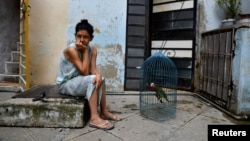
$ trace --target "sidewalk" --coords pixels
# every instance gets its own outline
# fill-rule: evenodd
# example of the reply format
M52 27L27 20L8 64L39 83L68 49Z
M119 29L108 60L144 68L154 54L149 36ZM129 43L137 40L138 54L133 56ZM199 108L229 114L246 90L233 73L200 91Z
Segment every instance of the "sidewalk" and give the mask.
M115 127L113 130L107 131L100 130L86 126L83 128L40 128L6 127L0 127L0 141L72 141L207 141L207 126L210 124L246 124L250 125L250 121L238 121L229 116L198 97L194 94L185 92L180 94L178 92L177 101L176 117L162 122L150 120L140 115L139 106L139 94L131 94L107 95L107 101L109 109L114 113L119 114L124 118L123 120L115 123ZM7 92L0 92L0 102L9 98L15 95L15 93Z

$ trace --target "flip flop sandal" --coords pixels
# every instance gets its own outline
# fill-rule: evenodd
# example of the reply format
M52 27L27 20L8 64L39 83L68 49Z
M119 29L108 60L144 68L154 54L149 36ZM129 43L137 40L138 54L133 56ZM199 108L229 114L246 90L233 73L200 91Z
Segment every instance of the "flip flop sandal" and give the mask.
M112 117L107 117L103 115L101 115L102 118L107 120L120 121L123 119L121 118L117 115L113 115Z
M113 123L112 126L108 127L104 126L107 125L109 122L110 124L110 122L106 120L105 123L101 124L98 125L93 123L89 122L89 127L100 129L105 130L110 130L114 128L114 127Z

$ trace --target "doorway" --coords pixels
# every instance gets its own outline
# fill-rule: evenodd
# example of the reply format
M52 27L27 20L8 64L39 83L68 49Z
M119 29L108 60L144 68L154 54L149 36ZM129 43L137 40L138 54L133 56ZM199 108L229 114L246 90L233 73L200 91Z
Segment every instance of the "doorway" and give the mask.
M126 47L125 70L125 79L124 90L128 91L129 90L139 90L140 78L139 68L142 64L146 58L150 56L156 52L161 52L170 58L176 65L178 72L178 89L191 91L193 90L194 64L195 59L196 15L196 10L197 0L152 0L128 0L127 19Z

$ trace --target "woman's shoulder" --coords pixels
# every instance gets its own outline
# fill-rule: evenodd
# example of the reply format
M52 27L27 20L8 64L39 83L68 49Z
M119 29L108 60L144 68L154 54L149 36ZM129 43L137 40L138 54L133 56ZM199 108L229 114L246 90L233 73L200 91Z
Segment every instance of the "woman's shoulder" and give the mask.
M93 45L91 47L92 52L95 54L97 53L97 46Z
M78 53L74 43L72 43L68 45L64 50L64 55L67 60L68 60L73 56L77 55Z
M75 43L71 43L64 49L64 53L66 51L71 51L75 50L76 46Z
M74 42L71 43L67 46L70 47L74 47L75 49L76 46Z

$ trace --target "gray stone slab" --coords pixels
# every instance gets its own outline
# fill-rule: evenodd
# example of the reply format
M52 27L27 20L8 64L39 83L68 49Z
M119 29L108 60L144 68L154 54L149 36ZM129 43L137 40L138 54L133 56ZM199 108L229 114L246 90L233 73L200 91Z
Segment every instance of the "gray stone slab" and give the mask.
M162 122L158 122L148 119L145 118L139 115L134 115L120 122L118 122L114 125L116 125L115 130L110 131L112 134L121 138L125 141L129 141L133 140L138 141L147 141L164 140L167 135L171 134L172 131L176 130L176 128L170 125L166 126L164 126Z
M84 121L84 101L80 99L56 99L52 98L46 99L45 98L46 102L38 101L33 102L31 98L18 98L14 99L10 99L0 102L0 126L11 126L34 127L70 127L77 128L85 126L86 121Z
M110 111L117 114L121 114L132 113L139 110L139 96L137 95L127 96L129 95L107 95L107 106Z
M139 96L125 95L107 95L107 105L110 110L121 115L124 119L118 122L111 121L115 124L115 128L109 131L105 131L85 126L82 128L37 128L5 127L0 127L0 140L17 141L27 141L31 140L44 141L80 141L84 140L95 141L207 141L207 126L210 124L237 124L240 122L236 122L219 110L200 99L192 95L187 95L177 96L177 106L176 117L165 121L156 121L148 119L140 115L139 106ZM250 122L243 121L242 124L249 124Z
M220 118L216 118L221 116L219 115L218 115L214 117L213 118L201 115L197 115L197 116L176 130L172 135L168 137L168 141L207 141L208 125L213 124L232 124L230 121L226 120L221 120Z
M0 102L3 101L10 99L17 94L14 92L0 92Z
M0 140L3 141L42 141L62 141L65 136L67 136L70 131L70 129L66 128L33 128L15 127L16 128L10 127L1 127L0 130Z
M5 92L20 92L21 90L22 89L18 86L0 86L0 91Z
M100 130L94 129L96 130L91 130L93 131L86 133L88 134L77 134L79 135L72 138L67 138L63 140L65 141L124 141L124 139L120 138L120 137L113 134L111 133L113 132Z

